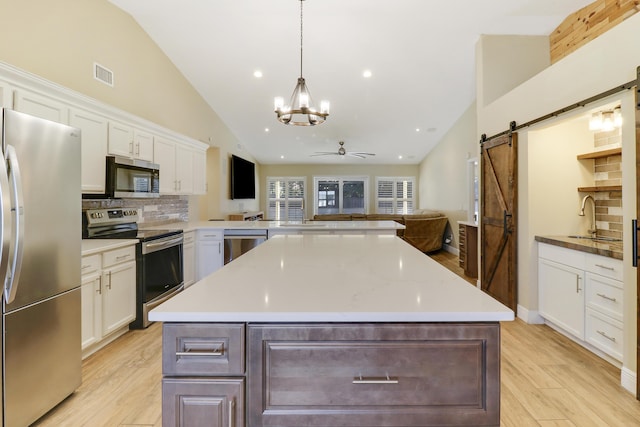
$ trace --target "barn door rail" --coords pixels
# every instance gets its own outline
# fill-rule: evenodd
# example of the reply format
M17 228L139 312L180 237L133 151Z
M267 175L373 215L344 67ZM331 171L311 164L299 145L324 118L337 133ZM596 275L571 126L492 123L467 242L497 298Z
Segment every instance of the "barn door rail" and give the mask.
M568 106L552 112L527 122L513 127L511 125L509 129L489 137L483 134L480 140L480 144L486 141L518 130L558 116L578 108L582 108L591 103L615 94L638 86L639 77L633 80L600 93ZM640 65L637 69L637 74L640 74ZM516 122L511 122L512 124Z

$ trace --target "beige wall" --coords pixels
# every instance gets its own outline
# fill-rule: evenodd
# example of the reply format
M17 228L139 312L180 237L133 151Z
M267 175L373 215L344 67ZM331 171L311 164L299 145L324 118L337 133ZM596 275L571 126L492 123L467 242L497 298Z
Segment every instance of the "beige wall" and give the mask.
M457 221L464 221L468 220L469 202L469 178L467 172L468 160L478 157L479 141L476 129L476 106L474 102L465 112L434 149L425 158L419 166L420 186L420 199L419 208L424 209L431 209L441 211L446 214L449 220L449 231L444 233L447 237L450 233L454 240L449 244L452 248L458 248L458 226Z
M226 158L229 153L241 153L242 157L253 158L241 149L235 137L175 67L132 18L105 0L22 0L18 1L0 0L3 20L0 29L0 60L95 99L146 119L172 130L220 148L220 158ZM92 78L94 61L114 71L114 88L110 87ZM234 211L238 206L227 199L227 193L221 190L214 210ZM200 215L199 197L190 197L190 216ZM228 187L228 177L222 174L218 187ZM223 162L208 167L222 169Z
M306 208L306 217L311 218L313 214L312 208L313 204L313 180L314 176L334 176L338 175L347 176L365 176L369 177L369 204L367 213L375 213L375 177L380 176L388 177L390 176L415 177L417 187L415 195L419 194L419 189L418 176L419 172L418 165L332 165L311 164L307 165L261 165L259 174L260 188L260 200L265 201L261 205L260 209L265 211L265 216L267 211L266 206L266 181L267 177L273 177L296 176L306 177L307 190L305 203ZM416 200L417 206L420 206L419 200Z

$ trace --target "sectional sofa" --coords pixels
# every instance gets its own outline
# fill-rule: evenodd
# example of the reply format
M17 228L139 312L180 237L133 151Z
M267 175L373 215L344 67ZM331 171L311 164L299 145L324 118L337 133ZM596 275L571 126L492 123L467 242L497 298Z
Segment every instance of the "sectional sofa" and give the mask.
M440 212L429 210L417 210L412 214L403 215L393 214L320 214L314 215L314 221L343 221L392 220L405 225L405 230L398 230L398 236L423 252L433 252L442 248L444 238L444 234L448 220L446 216Z

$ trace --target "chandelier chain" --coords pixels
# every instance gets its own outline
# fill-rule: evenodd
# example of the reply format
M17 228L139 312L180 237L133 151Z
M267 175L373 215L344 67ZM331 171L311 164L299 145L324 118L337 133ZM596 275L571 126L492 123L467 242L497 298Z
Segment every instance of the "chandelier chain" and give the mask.
M300 77L303 77L303 1L305 0L300 0Z

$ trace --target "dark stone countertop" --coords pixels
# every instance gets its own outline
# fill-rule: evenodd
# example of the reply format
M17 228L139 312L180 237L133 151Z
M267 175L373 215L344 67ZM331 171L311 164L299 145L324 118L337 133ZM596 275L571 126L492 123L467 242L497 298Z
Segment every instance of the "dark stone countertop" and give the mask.
M613 242L607 241L601 241L579 238L575 238L567 236L535 236L536 241L553 245L566 248L595 254L621 260L623 259L623 252L622 241L617 241Z

